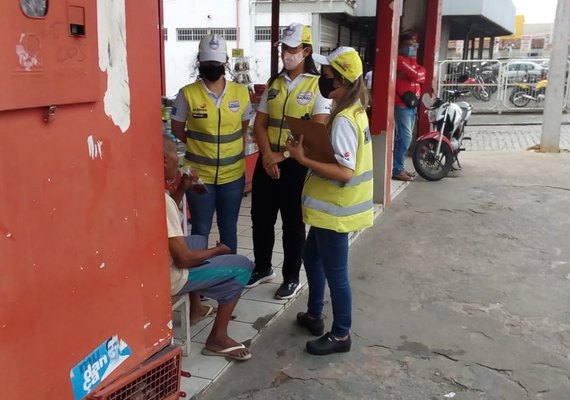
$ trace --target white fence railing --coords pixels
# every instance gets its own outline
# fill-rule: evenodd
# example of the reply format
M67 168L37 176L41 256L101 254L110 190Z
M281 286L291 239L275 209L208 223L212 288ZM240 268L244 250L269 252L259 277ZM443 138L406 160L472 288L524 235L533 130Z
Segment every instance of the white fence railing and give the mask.
M528 60L514 59L509 61L489 60L445 60L439 64L438 89L439 96L445 99L447 90L467 90L468 101L474 106L474 112L535 112L543 109L548 81L548 59L534 59ZM564 100L562 107L570 112L570 75L567 71ZM566 70L570 71L570 61Z

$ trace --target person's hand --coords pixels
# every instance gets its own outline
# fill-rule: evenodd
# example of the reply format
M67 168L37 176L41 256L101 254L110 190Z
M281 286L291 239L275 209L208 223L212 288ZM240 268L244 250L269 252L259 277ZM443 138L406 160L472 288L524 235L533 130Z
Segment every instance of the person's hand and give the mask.
M279 179L280 177L280 170L278 164L276 163L277 164L273 164L267 168L265 170L268 175L269 176L273 179Z
M230 248L226 245L220 242L216 242L216 246L215 249L217 250L218 254L219 255L223 255L228 254L231 252Z
M181 187L184 192L191 188L194 182L193 177L186 174L183 174L181 178L179 183L179 187Z
M285 160L285 158L282 153L278 152L272 152L262 157L262 160L263 166L266 170L270 167L279 163Z
M287 149L290 153L292 158L296 159L300 164L304 165L305 159L306 159L305 155L304 146L303 148L304 135L301 134L298 141L292 142L294 141L288 141L286 145Z

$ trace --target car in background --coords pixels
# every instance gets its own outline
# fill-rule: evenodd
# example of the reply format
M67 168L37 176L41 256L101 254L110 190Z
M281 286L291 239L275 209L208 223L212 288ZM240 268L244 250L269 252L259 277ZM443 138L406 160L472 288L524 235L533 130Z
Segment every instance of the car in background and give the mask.
M504 65L503 70L503 74L506 78L508 83L512 83L521 82L525 80L533 82L537 82L545 77L549 69L538 63L531 61L511 61Z

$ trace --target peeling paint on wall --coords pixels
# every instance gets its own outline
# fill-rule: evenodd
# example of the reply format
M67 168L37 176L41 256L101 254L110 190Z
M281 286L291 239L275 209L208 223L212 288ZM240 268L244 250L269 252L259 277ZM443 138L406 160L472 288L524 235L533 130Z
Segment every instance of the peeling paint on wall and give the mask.
M87 142L89 154L90 158L94 160L94 159L98 158L102 160L103 154L102 148L103 142L99 140L95 141L93 137L93 135L89 135L87 139Z
M26 37L26 33L21 33L18 44L16 44L15 50L20 64L22 68L26 71L31 71L35 67L39 67L41 63L40 62L39 55L35 53L39 52L39 40L34 35Z
M130 126L130 93L127 62L126 27L125 0L97 0L99 67L103 72L107 72L107 88L104 98L104 104L105 112L121 130L124 134Z

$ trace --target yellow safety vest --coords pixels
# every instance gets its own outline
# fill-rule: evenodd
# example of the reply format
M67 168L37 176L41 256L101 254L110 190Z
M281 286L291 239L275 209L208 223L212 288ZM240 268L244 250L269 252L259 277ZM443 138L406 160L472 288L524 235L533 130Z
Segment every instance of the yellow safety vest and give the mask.
M357 103L340 112L337 117L342 116L346 117L355 125L358 136L358 144L355 169L349 182L343 183L322 177L311 171L304 185L302 198L304 222L309 225L342 233L356 231L371 226L373 222L373 175L372 144L367 117L364 111L359 111L360 104Z
M198 81L184 87L182 91L189 105L189 110L186 125L187 133L186 150L184 165L189 165L196 170L203 181L208 184L223 184L235 181L244 175L245 169L242 127L242 117L250 100L247 88L234 82L228 82L223 100L219 108L208 94L202 83Z
M310 75L312 76L304 76L292 91L288 92L286 84L285 77L279 76L271 85L268 89L268 108L269 116L268 135L272 151L279 151L285 146L288 136L289 130L285 115L301 118L307 115L311 116L313 107L318 92L318 76Z

